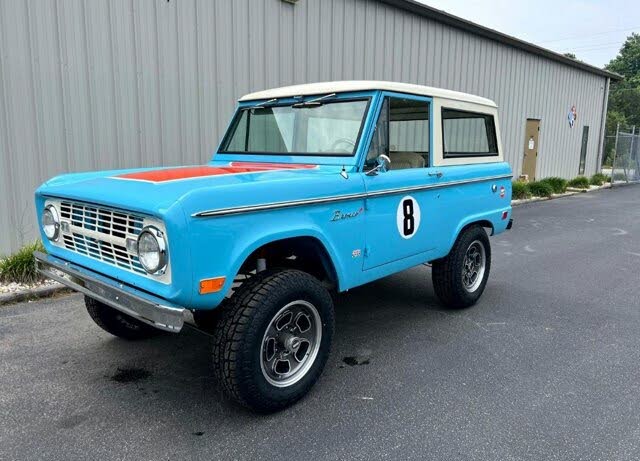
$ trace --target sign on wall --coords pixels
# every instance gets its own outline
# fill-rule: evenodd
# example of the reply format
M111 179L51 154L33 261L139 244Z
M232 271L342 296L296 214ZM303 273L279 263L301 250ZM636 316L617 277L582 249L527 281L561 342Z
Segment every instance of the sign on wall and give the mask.
M573 128L575 123L577 119L577 113L576 106L572 105L569 111L568 115L568 119L570 128Z

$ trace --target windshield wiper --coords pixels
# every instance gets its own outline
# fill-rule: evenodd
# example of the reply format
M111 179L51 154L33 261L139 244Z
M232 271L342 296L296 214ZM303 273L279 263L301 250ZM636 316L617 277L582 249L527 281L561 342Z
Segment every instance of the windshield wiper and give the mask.
M298 108L315 107L322 106L327 99L331 98L336 96L336 93L332 93L307 101L293 104L291 108Z
M278 101L276 97L265 102L256 104L257 105L252 106L247 108L247 110L260 109L264 108L268 105L274 104Z

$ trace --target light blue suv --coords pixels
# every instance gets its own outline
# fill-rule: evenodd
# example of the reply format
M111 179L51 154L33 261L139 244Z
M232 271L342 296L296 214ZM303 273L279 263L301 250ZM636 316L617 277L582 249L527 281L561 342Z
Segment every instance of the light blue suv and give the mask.
M41 273L85 294L86 307L93 320L107 332L126 339L141 339L164 331L179 332L187 320L213 335L213 364L219 383L233 399L259 412L277 411L301 398L319 378L329 354L335 326L331 292L342 292L419 264L431 262L434 290L444 305L457 309L473 305L484 291L490 271L491 251L487 234L498 234L511 227L511 168L503 159L496 105L481 97L422 86L387 82L351 81L302 85L269 90L244 96L216 153L207 165L67 174L49 180L36 191L36 205L47 253L35 255Z

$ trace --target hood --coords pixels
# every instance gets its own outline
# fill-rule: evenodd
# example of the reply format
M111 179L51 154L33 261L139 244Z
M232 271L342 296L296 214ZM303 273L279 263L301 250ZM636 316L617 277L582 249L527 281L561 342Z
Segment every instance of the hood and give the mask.
M198 166L120 170L62 175L48 181L41 186L37 193L46 196L59 197L120 208L160 216L178 202L191 202L195 208L204 206L209 209L219 207L247 205L269 201L283 195L290 199L292 194L304 199L305 191L317 191L318 185L333 177L345 181L340 175L341 167L330 165L240 162L215 162Z

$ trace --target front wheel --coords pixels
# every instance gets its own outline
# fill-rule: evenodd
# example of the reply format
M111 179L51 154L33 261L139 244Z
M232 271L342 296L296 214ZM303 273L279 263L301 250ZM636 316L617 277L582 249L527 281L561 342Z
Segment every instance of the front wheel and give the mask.
M160 334L163 332L155 328L90 297L85 296L85 306L90 316L98 326L112 335L129 340L135 340L146 339Z
M456 308L464 308L475 304L484 291L489 276L491 261L491 250L488 236L483 228L479 226L473 226L464 230L459 236L449 254L445 257L432 263L432 279L435 292L442 303L449 307Z
M228 396L252 410L265 413L280 410L292 404L304 396L318 380L328 358L334 329L334 315L331 297L319 280L304 272L288 270L268 271L257 274L239 288L224 308L214 335L213 359L216 378Z

